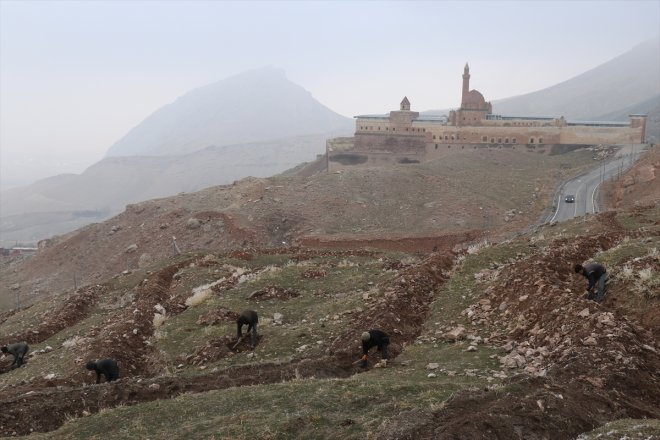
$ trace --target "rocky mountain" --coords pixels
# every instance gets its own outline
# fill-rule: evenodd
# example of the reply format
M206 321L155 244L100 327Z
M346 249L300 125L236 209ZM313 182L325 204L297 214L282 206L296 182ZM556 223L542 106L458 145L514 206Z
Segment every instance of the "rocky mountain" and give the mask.
M604 117L620 119L627 120L626 109L633 108L654 99L656 104L660 91L660 39L653 39L640 44L629 51L603 64L580 75L551 87L535 92L498 101L493 102L493 112L500 114L550 116L558 116L562 115L568 119L581 120L596 120Z
M107 156L152 156L188 154L208 147L250 143L310 135L343 133L350 132L353 128L352 120L336 113L316 101L308 91L288 80L282 70L273 68L264 68L243 73L194 90L156 111L128 133L108 150Z
M646 100L620 110L601 115L595 118L597 120L613 121L620 120L627 120L629 114L647 114L646 135L646 141L650 143L656 143L660 142L660 93Z
M211 186L230 183L246 176L267 177L312 160L324 150L325 135L318 135L219 147L209 147L191 154L176 156L154 156L108 157L93 165L79 175L63 175L41 180L29 186L6 191L3 195L3 217L46 212L90 210L94 211L115 212L122 210L126 204L186 192L192 192Z
M6 190L1 193L0 243L7 245L35 243L41 239L68 232L91 222L104 220L121 211L126 204L229 183L248 176L265 177L279 173L303 163L315 160L317 155L325 152L325 140L335 136L350 135L354 129L352 120L337 114L315 100L308 91L289 81L280 69L266 68L244 73L192 91L171 104L157 111L110 148L106 158L90 167L79 175L63 175L41 180L29 186Z

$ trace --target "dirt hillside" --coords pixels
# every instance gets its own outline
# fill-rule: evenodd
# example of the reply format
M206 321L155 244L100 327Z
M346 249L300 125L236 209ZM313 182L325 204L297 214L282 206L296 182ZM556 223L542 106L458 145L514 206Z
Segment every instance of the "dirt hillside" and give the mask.
M247 179L234 185L132 205L121 216L48 242L35 258L3 265L3 283L12 293L40 287L30 306L0 312L0 345L25 340L31 347L24 365L14 369L11 355L0 357L0 436L42 439L161 438L272 439L276 438L417 439L525 439L626 438L638 440L660 438L660 222L660 205L646 203L565 222L529 227L542 213L542 201L559 174L578 172L559 159L545 177L501 162L500 156L477 159L509 168L520 192L504 176L484 172L483 161L472 170L469 164L442 163L442 174L433 166L351 173ZM601 305L585 298L586 279L572 271L573 264L597 260L608 268L607 294ZM361 332L377 328L389 333L391 341L387 363L375 349L370 352L367 369L359 367ZM120 381L97 384L84 366L86 361L109 357L120 364ZM237 338L235 317L246 308L259 312L259 333L256 346ZM490 182L483 190L457 184L445 175L453 172ZM538 166L535 155L525 158ZM484 210L498 215L484 218Z
M620 178L612 182L608 182L605 187L606 197L608 204L611 208L628 208L643 205L648 205L660 203L660 145L656 145L647 151L641 159L627 172Z
M422 165L355 170L340 173L288 174L265 179L249 178L228 186L213 187L202 191L129 205L123 213L107 221L87 226L67 235L43 241L37 256L24 263L6 264L0 267L0 300L12 305L17 294L25 305L34 302L37 298L101 280L173 255L179 250L185 252L235 248L243 246L345 245L347 241L361 242L363 246L383 246L388 249L420 250L449 249L461 242L485 235L492 237L501 232L518 230L538 220L546 209L553 190L559 181L593 163L591 151L584 150L558 156L548 156L531 153L517 154L506 151L469 152Z

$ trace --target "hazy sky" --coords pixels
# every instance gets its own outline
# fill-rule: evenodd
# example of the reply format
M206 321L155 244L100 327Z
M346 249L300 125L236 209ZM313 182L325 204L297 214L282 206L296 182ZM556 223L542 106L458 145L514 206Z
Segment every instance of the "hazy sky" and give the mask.
M471 88L479 89L489 101L538 90L568 79L625 52L642 41L657 37L660 27L660 0L584 1L323 1L58 1L0 0L0 189L65 172L79 173L102 157L110 146L155 110L190 90L250 69L271 65L285 70L289 79L310 91L317 100L344 116L386 112L396 108L405 94L417 111L458 106L462 69L466 61L471 65Z

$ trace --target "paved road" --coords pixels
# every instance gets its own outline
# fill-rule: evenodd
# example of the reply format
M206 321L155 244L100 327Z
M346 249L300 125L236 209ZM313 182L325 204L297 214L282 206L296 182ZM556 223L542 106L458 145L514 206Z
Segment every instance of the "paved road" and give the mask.
M632 145L622 148L613 159L607 162L599 164L597 168L572 180L565 182L560 189L556 202L556 209L548 221L562 221L585 215L587 213L592 214L600 211L598 204L598 190L602 182L616 176L630 167L640 155L641 147ZM564 200L566 195L574 195L575 199L575 203L566 203Z

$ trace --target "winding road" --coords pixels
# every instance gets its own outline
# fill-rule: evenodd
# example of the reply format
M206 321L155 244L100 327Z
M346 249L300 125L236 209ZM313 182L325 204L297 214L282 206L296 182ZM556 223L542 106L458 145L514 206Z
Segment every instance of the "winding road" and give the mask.
M549 216L548 221L563 221L601 211L598 202L598 190L602 182L614 177L626 170L638 159L643 147L639 145L624 146L611 161L601 163L597 168L562 184L558 192L555 211ZM573 195L576 200L572 203L565 202L565 195Z

